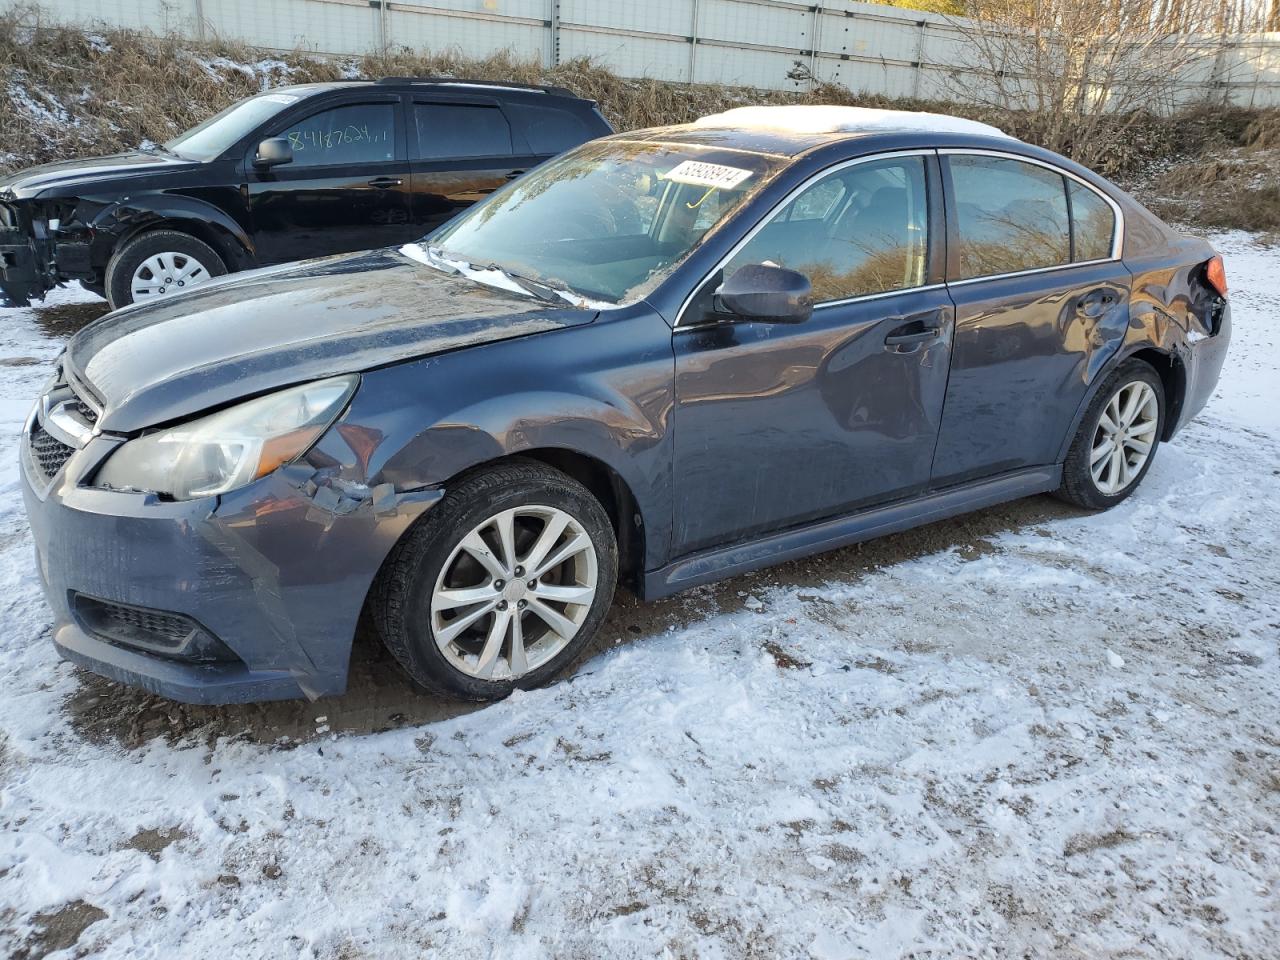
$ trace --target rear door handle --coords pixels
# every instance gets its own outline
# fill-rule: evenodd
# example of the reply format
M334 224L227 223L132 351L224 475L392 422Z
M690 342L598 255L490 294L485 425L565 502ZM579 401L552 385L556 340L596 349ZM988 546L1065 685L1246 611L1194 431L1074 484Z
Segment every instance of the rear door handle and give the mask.
M520 170L513 170L505 175L505 179L509 181L517 179L527 171L522 169Z
M377 177L368 181L368 185L377 189L384 189L401 186L404 179L392 177Z

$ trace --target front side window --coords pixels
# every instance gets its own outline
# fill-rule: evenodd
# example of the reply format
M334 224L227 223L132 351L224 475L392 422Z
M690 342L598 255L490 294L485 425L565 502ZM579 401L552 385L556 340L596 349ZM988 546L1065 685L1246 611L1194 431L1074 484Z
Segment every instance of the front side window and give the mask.
M1070 200L1074 240L1075 244L1073 262L1083 262L1110 258L1115 227L1115 214L1110 205L1094 191L1074 181L1069 181L1068 185Z
M558 283L583 296L612 303L631 302L652 290L703 241L784 167L787 160L749 152L698 145L621 141L591 142L540 167L459 216L425 241L438 256L456 262L495 266L547 283Z
M496 106L471 104L415 103L414 108L417 150L416 158L426 160L440 160L487 157L505 157L513 154L510 127L501 109Z
M822 178L777 212L724 267L725 278L744 265L768 263L801 272L811 280L815 302L843 299L924 285L927 269L927 239L928 211L923 157L911 157L857 164Z
M959 244L960 280L1062 265L1071 261L1065 178L1052 170L1017 160L984 156L953 155L949 157Z
M383 162L395 160L395 106L390 103L346 105L316 113L292 125L277 135L288 140L293 151L292 167Z

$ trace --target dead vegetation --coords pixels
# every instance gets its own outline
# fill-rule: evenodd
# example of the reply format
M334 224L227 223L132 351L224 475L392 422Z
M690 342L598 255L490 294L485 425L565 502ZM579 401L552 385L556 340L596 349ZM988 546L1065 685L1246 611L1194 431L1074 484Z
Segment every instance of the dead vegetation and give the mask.
M826 103L946 112L992 123L1020 138L1056 148L1131 186L1141 180L1140 194L1167 216L1204 225L1267 229L1280 225L1280 189L1265 169L1269 150L1280 150L1280 113L1201 105L1168 117L1135 109L1063 122L1057 111L1000 109L989 103L944 103L861 94L838 85L818 83L811 90L791 92L622 78L585 58L550 68L503 53L483 59L400 49L359 58L324 58L302 52L272 53L220 39L199 43L172 35L158 36L129 29L84 30L59 24L37 6L21 5L0 13L0 82L11 108L0 112L0 173L57 159L115 152L147 143L161 143L245 96L279 85L377 76L442 76L562 85L596 101L614 126L624 130L680 122L743 104ZM801 66L793 78L799 87L810 85Z

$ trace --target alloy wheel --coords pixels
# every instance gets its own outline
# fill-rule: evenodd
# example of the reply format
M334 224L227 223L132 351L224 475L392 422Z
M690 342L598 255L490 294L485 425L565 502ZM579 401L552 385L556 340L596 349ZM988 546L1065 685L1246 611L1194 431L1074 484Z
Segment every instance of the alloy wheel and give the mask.
M455 669L475 678L494 681L516 679L545 665L568 645L586 619L597 591L599 577L596 548L582 524L564 511L548 506L532 505L505 510L478 524L458 543L443 566L431 596L431 631L440 650Z
M1103 410L1093 440L1090 456L1090 471L1094 484L1101 493L1108 496L1118 495L1131 485L1141 473L1149 458L1155 442L1159 419L1159 402L1153 387L1142 379L1122 385L1113 395Z
M204 264L188 254L177 252L161 252L148 257L135 269L131 281L132 300L136 302L143 299L175 293L209 280L212 276Z

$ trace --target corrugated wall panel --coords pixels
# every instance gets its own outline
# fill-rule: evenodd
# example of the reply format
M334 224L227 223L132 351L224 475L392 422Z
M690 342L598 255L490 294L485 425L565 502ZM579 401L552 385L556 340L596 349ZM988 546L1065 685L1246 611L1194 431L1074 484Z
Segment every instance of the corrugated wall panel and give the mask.
M323 53L357 54L377 48L379 42L378 23L367 5L303 0L221 0L213 2L202 3L207 28L221 37L243 38L256 45L288 50L294 48Z
M949 99L971 98L976 79L962 69L974 61L963 35L945 16L848 0L807 3L796 0L558 0L559 41L550 26L557 13L557 0L389 0L385 13L373 0L41 0L43 9L57 19L85 24L98 22L165 33L217 35L259 46L355 56L387 46L440 51L451 49L479 58L504 49L528 59L590 57L621 74L675 81L722 82L772 89L804 89L808 83L787 78L797 62L823 80L878 94ZM1185 72L1177 95L1180 103L1206 99L1264 106L1280 104L1280 33L1233 38L1222 49L1217 38L1205 37L1210 56Z

